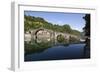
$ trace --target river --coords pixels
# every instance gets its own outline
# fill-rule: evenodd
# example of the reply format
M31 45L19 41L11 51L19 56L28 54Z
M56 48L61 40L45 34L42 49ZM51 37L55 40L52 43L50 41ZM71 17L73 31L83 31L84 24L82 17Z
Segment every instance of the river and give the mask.
M24 59L26 62L29 61L36 61L51 60L57 60L72 59L79 59L90 58L90 51L85 50L84 46L86 45L83 43L79 43L77 44L70 44L66 46L63 45L55 46L50 47L42 51L38 52L36 52L28 54L25 55Z

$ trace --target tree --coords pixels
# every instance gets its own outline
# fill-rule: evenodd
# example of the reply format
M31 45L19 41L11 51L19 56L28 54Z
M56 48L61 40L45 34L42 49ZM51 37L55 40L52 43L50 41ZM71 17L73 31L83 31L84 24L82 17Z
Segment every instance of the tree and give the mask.
M85 27L83 29L85 33L85 37L86 36L90 37L90 14L86 14L85 17L82 18L86 21Z
M66 24L62 26L64 32L71 33L72 29L71 29L70 25Z
M61 25L57 24L53 24L45 20L44 18L31 16L24 15L24 29L25 33L27 31L29 31L29 29L37 29L41 27L52 30L56 32L59 32L73 34L78 36L79 35L80 35L79 31L74 30L70 27L71 26L67 24Z
M83 29L85 33L86 38L85 41L86 45L85 46L85 50L86 48L90 49L90 14L86 14L85 17L82 18L85 19L86 23L84 28Z
M82 35L82 33L76 30L72 30L72 32L71 33L75 35L80 36Z
M65 40L64 36L60 34L60 35L57 36L57 41L61 43L65 41Z

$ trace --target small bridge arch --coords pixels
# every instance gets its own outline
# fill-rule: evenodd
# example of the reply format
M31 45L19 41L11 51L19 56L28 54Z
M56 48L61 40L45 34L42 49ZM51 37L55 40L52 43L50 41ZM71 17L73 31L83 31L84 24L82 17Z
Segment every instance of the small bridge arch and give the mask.
M55 35L55 39L57 39L57 36L61 35L64 36L65 39L69 39L70 35L70 34L58 32L56 32Z

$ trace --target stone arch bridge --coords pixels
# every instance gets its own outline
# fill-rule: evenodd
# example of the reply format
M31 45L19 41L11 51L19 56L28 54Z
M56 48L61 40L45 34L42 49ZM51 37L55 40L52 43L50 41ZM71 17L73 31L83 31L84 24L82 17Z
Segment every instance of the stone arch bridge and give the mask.
M64 36L65 39L69 40L70 37L74 37L77 38L77 36L66 33L58 32L56 32L52 30L41 28L38 29L30 30L29 31L25 33L25 41L31 41L31 39L38 39L36 38L40 39L39 38L43 39L47 39L48 41L52 39L57 39L57 36L60 35Z

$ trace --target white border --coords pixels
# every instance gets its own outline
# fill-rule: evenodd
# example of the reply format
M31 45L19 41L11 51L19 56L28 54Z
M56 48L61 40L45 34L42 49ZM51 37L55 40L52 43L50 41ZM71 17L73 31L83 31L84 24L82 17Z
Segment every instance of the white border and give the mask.
M13 33L12 43L13 47L12 45L12 60L11 69L16 70L21 70L26 69L24 70L29 69L27 70L36 69L45 69L52 68L52 69L56 67L56 68L67 67L86 66L96 65L96 50L95 46L96 42L94 38L96 37L92 35L96 35L96 27L95 22L96 24L96 17L95 19L96 13L96 8L90 7L76 6L73 5L64 7L60 6L47 6L33 5L30 3L31 4L19 3L13 3L12 6L13 4L12 9L12 16L13 14L12 21L12 31L13 29L12 35ZM91 59L79 59L81 60L77 59L69 60L51 61L45 61L29 62L24 62L24 41L23 43L24 39L24 10L38 11L42 11L57 12L66 12L81 13L90 13L91 15L91 33L92 31L91 36Z

